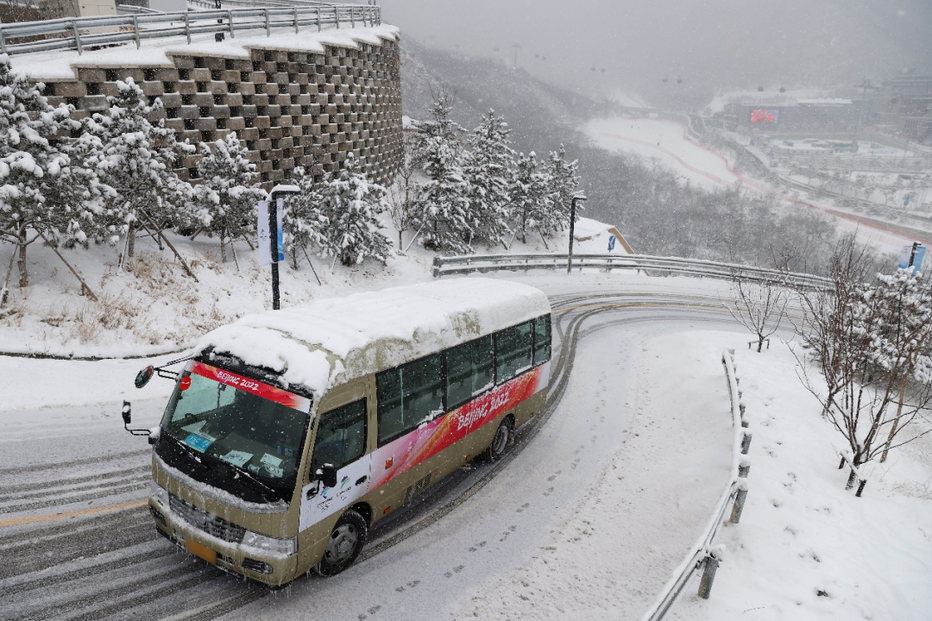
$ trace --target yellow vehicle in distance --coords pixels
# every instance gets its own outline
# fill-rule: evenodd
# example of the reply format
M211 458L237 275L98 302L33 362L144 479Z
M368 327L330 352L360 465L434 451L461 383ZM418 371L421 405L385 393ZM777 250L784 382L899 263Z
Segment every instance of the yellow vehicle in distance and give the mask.
M551 339L550 304L542 291L517 283L478 278L461 278L317 301L303 307L246 316L203 337L179 374L149 366L136 378L139 388L155 373L175 379L176 385L159 427L146 433L153 448L153 471L149 507L159 533L210 564L275 587L313 569L325 576L341 572L356 560L372 526L479 454L495 460L505 452L514 431L542 410L550 376ZM124 403L124 425L130 424L130 406Z

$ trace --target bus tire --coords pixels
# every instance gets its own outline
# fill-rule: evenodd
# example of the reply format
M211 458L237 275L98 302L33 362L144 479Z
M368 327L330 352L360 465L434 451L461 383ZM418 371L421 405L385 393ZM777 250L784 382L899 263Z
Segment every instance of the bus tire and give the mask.
M507 450L512 438L513 428L513 423L511 417L505 417L501 422L497 429L490 445L486 452L486 457L488 461L493 462L501 458Z
M366 521L360 514L353 510L347 510L339 519L329 537L324 554L314 571L323 576L333 576L348 568L357 558L368 537L368 526Z

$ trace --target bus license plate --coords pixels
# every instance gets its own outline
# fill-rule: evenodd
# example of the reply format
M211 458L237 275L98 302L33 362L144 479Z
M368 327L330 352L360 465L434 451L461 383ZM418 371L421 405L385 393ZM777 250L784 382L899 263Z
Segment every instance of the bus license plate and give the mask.
M217 556L217 552L189 538L185 538L185 549L205 561L211 564L216 564Z

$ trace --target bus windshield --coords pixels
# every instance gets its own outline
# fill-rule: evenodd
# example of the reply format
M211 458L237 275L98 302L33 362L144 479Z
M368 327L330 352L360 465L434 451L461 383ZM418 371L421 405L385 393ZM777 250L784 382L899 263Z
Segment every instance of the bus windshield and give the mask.
M258 496L268 500L288 498L293 490L309 419L310 400L258 381L199 362L194 362L181 375L165 412L162 423L162 436L167 435L185 447L188 455L205 455L222 470L234 469L249 476L211 476L207 482L219 486L240 497ZM247 494L236 488L248 484L273 492L265 495L260 490ZM190 470L181 463L191 459L172 459L182 471ZM197 479L204 480L203 476L188 472ZM230 479L239 481L235 484L229 483ZM226 485L220 483L225 479L229 481Z

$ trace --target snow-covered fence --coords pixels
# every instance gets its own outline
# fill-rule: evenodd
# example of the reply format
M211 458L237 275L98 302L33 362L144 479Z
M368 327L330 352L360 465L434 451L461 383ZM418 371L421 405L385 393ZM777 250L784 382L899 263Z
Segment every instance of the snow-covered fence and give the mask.
M5 54L18 54L60 50L77 50L80 54L83 49L133 43L139 48L143 40L185 36L189 44L192 36L211 33L229 35L232 39L238 32L262 30L270 37L273 30L279 31L283 29L299 33L302 28L317 31L327 28L354 28L358 26L373 26L381 24L381 7L373 5L320 5L194 11L170 13L151 12L126 15L61 19L31 22L0 24L0 51Z
M747 281L784 283L788 286L809 289L827 288L832 283L827 279L809 274L781 272L777 270L717 262L675 257L662 257L646 255L614 255L573 254L573 268L577 270L586 269L644 271L654 275L663 273L718 278L729 280L740 278ZM445 257L435 257L433 271L435 277L476 272L546 270L566 269L568 255L550 254L504 254L500 255L472 255Z
M734 360L734 349L723 352L722 360L729 389L731 412L733 417L734 435L731 475L716 506L716 510L703 533L681 565L677 568L650 609L642 616L642 621L658 621L665 616L696 572L703 571L699 587L699 596L707 599L710 594L715 573L724 555L724 546L716 546L713 542L725 520L727 510L731 505L732 511L729 521L738 523L747 492L747 475L751 466L747 455L751 436L747 429L747 422L744 417L745 409L741 396Z

